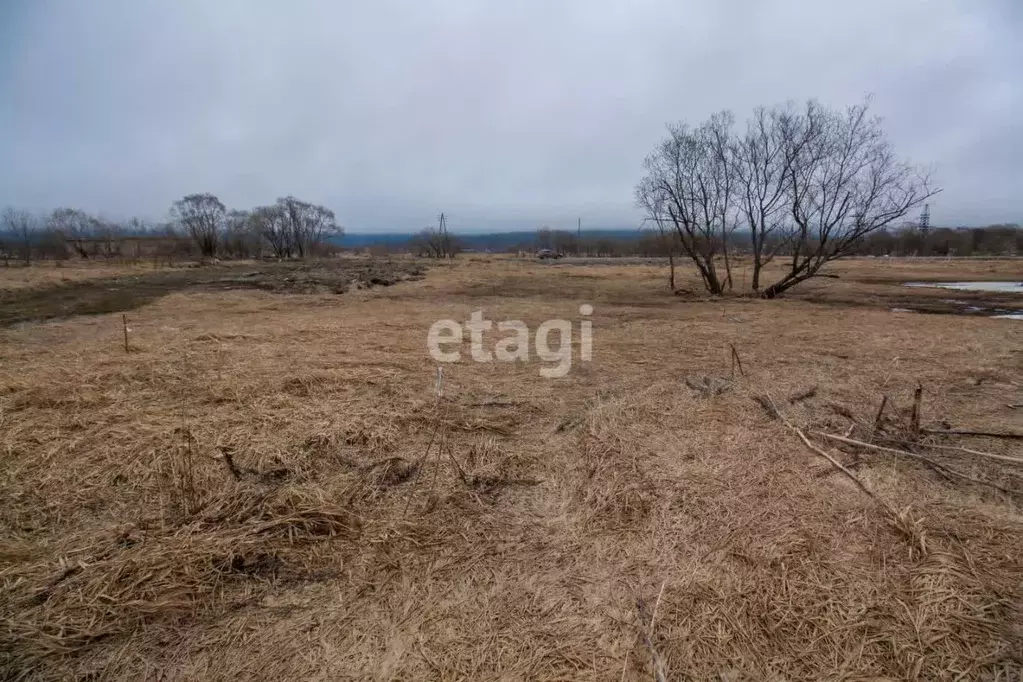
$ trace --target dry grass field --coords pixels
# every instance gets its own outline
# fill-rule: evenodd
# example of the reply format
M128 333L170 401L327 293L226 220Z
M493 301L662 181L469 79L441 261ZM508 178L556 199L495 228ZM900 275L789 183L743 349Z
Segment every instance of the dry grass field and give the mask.
M150 272L165 269L149 263L114 263L98 260L96 261L71 261L64 263L51 262L34 264L30 267L24 267L21 263L11 262L8 267L0 267L0 291L33 288L51 285L85 281Z
M125 311L130 329L126 353L121 311L12 325L0 330L0 675L10 679L166 680L220 679L371 680L1020 680L1023 658L1023 440L926 434L926 429L1022 430L1023 321L889 311L889 307L937 306L960 293L900 288L902 280L1019 278L1020 261L849 261L780 300L704 297L690 267L680 270L682 296L667 291L663 265L553 264L478 256L431 266L423 279L335 294L181 287ZM446 364L439 398L436 364L426 351L427 330L437 318L463 320L480 308L490 320L570 320L578 340L581 303L593 305L593 357L557 380L540 377L541 361L473 363ZM911 421L917 383L923 387L918 434ZM844 436L890 450L869 449L821 435ZM4 288L17 287L15 268L0 273Z

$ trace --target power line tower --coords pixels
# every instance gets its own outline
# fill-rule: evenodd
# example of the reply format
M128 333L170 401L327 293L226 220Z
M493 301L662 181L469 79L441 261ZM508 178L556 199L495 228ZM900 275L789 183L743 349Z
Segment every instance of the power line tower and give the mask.
M930 224L930 213L929 204L925 204L919 220L919 225L921 232L925 235L929 232Z
M447 229L447 218L445 213L441 212L438 217L438 231L441 248L441 256L447 258L454 258L454 246Z

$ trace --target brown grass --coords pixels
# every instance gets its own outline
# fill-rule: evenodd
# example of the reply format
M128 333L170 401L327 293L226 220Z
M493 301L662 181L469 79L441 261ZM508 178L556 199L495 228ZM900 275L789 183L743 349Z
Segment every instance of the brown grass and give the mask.
M923 424L1023 430L1023 414L1006 406L1023 398L1023 322L889 313L882 300L903 293L885 282L933 277L978 278L954 265L854 262L788 300L707 299L685 270L690 297L671 296L662 266L551 265L497 258L471 258L431 269L424 280L337 296L246 291L174 293L130 314L132 353L124 353L120 315L100 315L0 331L0 676L18 679L655 679L822 679L1009 680L1023 669L1023 551L1020 495L937 474L921 462L823 441L817 431L866 437L883 393L891 398L885 444L903 436L917 381L924 385ZM436 368L425 349L426 329L437 318L463 319L480 307L490 319L577 319L581 302L594 305L594 358L557 381L539 377L540 364L462 363L445 367L443 399L435 396ZM934 448L925 454L978 479L1019 492L1023 466ZM899 513L895 520L753 400L763 395ZM940 441L1006 456L1021 456L1019 442L966 438ZM730 343L735 345L747 376L732 376ZM996 276L1018 271L1018 263L993 261ZM690 389L707 379L725 388L716 394Z
M157 266L150 262L140 261L133 263L114 262L102 260L88 262L78 261L59 262L55 261L35 262L27 267L20 263L12 260L7 267L0 266L0 290L32 288L50 285L63 284L128 275L142 274L169 269L162 265Z

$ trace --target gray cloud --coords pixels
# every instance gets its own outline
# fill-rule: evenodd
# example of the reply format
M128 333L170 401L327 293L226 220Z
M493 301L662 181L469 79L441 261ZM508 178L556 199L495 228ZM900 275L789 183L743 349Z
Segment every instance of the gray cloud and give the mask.
M870 0L808 3L802 0L483 2L469 0L277 3L234 0L20 2L0 7L0 93L0 202L38 209L68 204L114 216L163 217L170 202L188 192L213 191L231 206L252 206L290 193L331 206L351 230L415 229L445 209L454 229L573 224L578 215L590 226L636 225L631 193L644 159L671 120L700 120L719 109L732 108L741 120L755 106L816 97L833 106L854 103L870 92L900 153L933 166L944 192L931 205L936 224L1023 221L1023 93L1021 81L1023 15L1016 0Z

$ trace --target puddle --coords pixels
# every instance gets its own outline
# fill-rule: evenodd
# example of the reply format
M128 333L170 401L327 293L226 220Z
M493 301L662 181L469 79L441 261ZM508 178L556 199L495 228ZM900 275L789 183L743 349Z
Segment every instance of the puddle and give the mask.
M982 296L975 296L968 300L953 298L927 301L926 305L923 300L917 299L898 302L912 304L906 307L890 308L891 312L900 313L910 312L923 313L960 315L1019 320L1023 319L1023 311L1014 305L1016 301L1013 295L1023 296L1023 282L1013 281L954 281L950 282L903 282L904 287L942 289L966 292L977 294L992 293L1000 296L991 296L989 301Z
M922 307L889 307L890 312L899 314L910 313L948 314L955 315L1019 320L1023 320L1023 310L991 307L985 307L973 305L964 305L959 307L944 308Z
M915 287L938 288L965 291L1007 293L1016 293L1023 294L1023 282L1007 281L964 281L962 282L906 282L903 286Z

